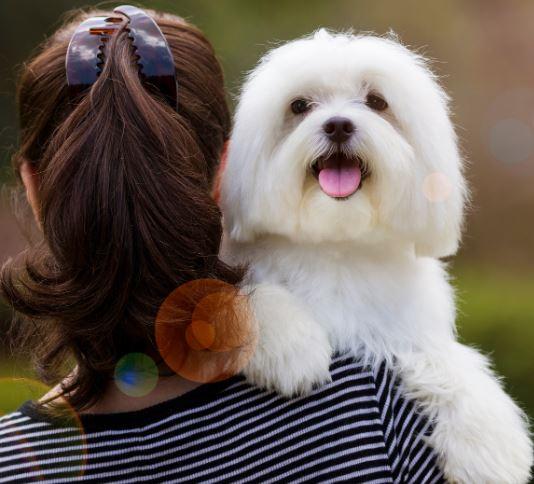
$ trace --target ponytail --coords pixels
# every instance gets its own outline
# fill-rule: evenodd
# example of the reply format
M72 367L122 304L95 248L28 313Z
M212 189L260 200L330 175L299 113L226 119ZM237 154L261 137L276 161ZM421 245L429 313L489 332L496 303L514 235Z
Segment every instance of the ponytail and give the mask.
M165 297L181 284L194 279L217 279L236 285L242 276L217 258L222 232L220 212L210 194L217 161L229 131L229 116L224 96L221 70L207 41L198 30L175 17L154 15L169 43L176 64L179 83L179 106L177 111L145 89L139 77L134 51L126 31L114 35L106 49L106 63L97 81L75 106L68 100L63 64L68 28L59 32L22 74L19 101L23 126L21 149L15 160L30 160L39 175L39 219L45 241L4 266L0 278L2 293L15 310L32 324L25 324L24 337L40 341L33 349L37 367L44 382L55 383L65 377L64 361L74 359L78 371L65 390L75 408L87 407L101 395L120 355L136 351L146 351L154 339L154 318Z

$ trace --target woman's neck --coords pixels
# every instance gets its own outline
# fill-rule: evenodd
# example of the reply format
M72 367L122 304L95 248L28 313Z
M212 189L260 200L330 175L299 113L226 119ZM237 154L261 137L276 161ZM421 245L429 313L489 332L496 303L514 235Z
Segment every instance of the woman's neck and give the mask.
M111 381L101 398L93 405L81 413L98 414L104 414L134 411L153 406L184 394L201 385L199 383L190 381L177 375L173 376L161 377L153 390L147 396L135 397L129 396L125 394Z
M127 395L120 390L113 379L110 380L104 392L97 402L80 412L83 414L101 414L118 413L135 411L150 407L182 395L198 387L201 383L188 380L178 375L172 375L170 376L160 376L156 385L150 393L144 396L131 396ZM62 388L67 386L71 377L67 377L64 382L56 386L40 399L40 402L46 404L50 403L55 404L65 403L65 399Z

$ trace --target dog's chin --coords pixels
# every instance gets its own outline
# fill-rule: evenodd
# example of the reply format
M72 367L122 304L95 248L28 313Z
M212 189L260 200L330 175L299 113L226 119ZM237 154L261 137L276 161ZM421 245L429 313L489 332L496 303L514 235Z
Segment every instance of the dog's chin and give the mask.
M362 186L369 174L369 172L366 165L360 157L356 155L350 155L340 152L336 152L327 156L322 156L313 161L311 167L311 171L322 191L331 198L338 200L346 200L353 196Z

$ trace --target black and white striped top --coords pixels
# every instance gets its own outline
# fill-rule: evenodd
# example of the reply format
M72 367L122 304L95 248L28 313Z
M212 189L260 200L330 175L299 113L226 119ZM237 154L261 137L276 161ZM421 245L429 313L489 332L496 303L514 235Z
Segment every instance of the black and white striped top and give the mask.
M338 356L333 362L331 369L333 381L305 397L289 400L250 386L240 375L222 382L203 385L173 400L136 412L101 415L82 415L80 422L84 432L71 424L66 426L41 412L35 404L27 403L19 411L0 418L0 482L27 482L35 480L58 483L82 481L105 482L308 482L429 483L444 482L434 455L424 443L423 435L430 433L430 426L409 401L403 399L391 374L383 367L376 371L368 370L346 356Z

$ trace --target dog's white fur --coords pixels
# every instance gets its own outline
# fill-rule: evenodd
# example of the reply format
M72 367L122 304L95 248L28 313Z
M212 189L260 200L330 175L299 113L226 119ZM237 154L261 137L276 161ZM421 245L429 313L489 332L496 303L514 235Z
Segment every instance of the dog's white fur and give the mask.
M459 243L466 190L456 136L448 114L447 97L422 57L401 46L395 39L330 33L322 29L312 36L286 44L269 52L247 79L238 107L228 160L222 181L221 201L227 234L224 252L230 261L251 264L248 280L260 326L260 342L246 373L250 381L288 395L308 392L314 385L329 380L328 368L332 351L350 351L372 365L385 360L400 373L407 395L416 399L436 424L430 442L437 452L447 477L455 483L527 483L533 457L526 417L502 389L484 356L456 341L454 296L443 264L437 258L453 254ZM332 116L348 117L357 128L348 148L367 162L371 175L354 195L341 201L324 194L310 171L311 163L331 148L321 126ZM444 200L432 201L423 188L426 177L438 172L447 183ZM390 105L385 112L375 112L364 103L369 91L381 93ZM313 109L305 115L295 116L288 107L299 96L313 101Z

